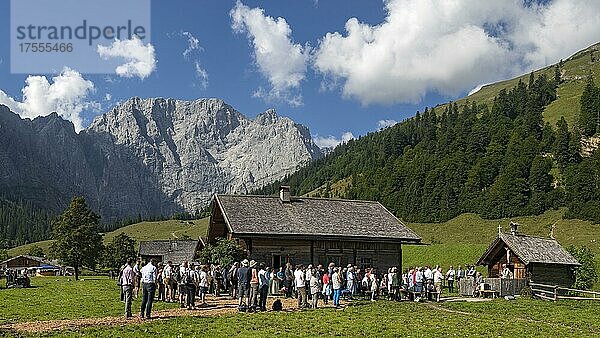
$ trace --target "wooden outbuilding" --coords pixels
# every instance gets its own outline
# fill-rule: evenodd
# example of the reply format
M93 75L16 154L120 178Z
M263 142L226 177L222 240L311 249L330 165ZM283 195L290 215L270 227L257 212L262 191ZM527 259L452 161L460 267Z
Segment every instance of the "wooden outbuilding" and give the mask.
M511 223L512 230L510 234L500 233L477 262L478 265L487 265L489 278L500 278L505 265L510 269L513 279L524 279L530 282L569 287L574 283L574 268L581 264L554 239L528 236L517 233L518 224Z
M47 269L53 269L60 270L60 267L54 263L44 258L40 257L33 256L27 255L20 255L15 257L10 258L0 263L0 267L3 269L8 269L19 270L43 267Z
M153 258L160 262L166 262L171 261L173 264L178 265L185 261L191 262L195 259L197 251L200 249L200 240L155 240L151 241L141 241L139 245L139 250L138 252L144 262Z
M251 258L274 268L290 263L295 264L321 264L326 265L332 262L338 266L355 265L362 268L373 267L381 271L393 266L401 268L402 258L402 244L420 244L421 238L399 220L378 202L319 198L291 197L289 187L281 187L279 196L223 195L215 195L212 201L212 212L210 217L208 239L209 243L214 243L217 238L236 239L247 251Z

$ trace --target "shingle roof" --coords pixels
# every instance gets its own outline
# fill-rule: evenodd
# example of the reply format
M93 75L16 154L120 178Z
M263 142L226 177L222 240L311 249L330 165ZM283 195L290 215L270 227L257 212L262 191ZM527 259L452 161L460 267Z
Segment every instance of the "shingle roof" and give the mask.
M378 202L315 198L293 197L291 202L282 203L279 197L266 196L234 195L216 195L215 198L221 209L231 232L237 234L305 236L336 237L375 238L398 241L420 242L421 238L399 220Z
M505 234L501 233L497 239L492 243L484 255L479 259L478 264L485 264L487 257L494 249L498 245L503 242L526 264L534 263L555 264L576 265L580 265L578 261L559 244L556 240L548 238L542 238L520 235Z
M162 261L171 261L175 264L179 264L185 261L193 261L199 241L197 240L157 240L155 241L141 241L139 247L139 255L146 256L162 256Z
M42 257L33 256L29 255L18 255L18 256L10 258L4 261L0 262L0 266L6 264L11 261L22 257L32 260L37 261L41 265L43 264L48 265L57 266L57 264L53 262Z

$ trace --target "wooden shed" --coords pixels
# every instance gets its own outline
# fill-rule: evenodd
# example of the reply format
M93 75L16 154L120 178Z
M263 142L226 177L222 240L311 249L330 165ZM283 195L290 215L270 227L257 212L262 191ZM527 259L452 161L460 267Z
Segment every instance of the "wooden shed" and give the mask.
M141 241L139 245L139 255L145 262L153 258L160 262L166 262L171 261L173 264L178 265L185 261L189 262L194 260L197 252L199 250L200 242L199 240L155 240L151 241Z
M44 258L40 257L33 256L27 255L20 255L15 257L10 258L0 263L0 267L3 269L7 269L20 270L24 269L35 268L43 266L48 268L52 268L60 270L60 267L56 264Z
M525 279L531 282L569 287L574 283L574 268L580 265L576 259L570 254L554 239L528 236L517 233L517 224L511 224L513 228L511 234L500 233L477 262L478 265L488 265L488 278L500 278L504 264L510 269L515 279Z
M362 267L374 267L381 271L393 266L401 268L403 243L419 244L422 239L378 202L319 198L291 197L288 187L281 187L280 196L215 195L212 201L212 212L210 218L208 240L213 244L217 237L235 239L248 251L251 258L277 268L287 263L298 264L327 264L332 262L339 266L350 264Z

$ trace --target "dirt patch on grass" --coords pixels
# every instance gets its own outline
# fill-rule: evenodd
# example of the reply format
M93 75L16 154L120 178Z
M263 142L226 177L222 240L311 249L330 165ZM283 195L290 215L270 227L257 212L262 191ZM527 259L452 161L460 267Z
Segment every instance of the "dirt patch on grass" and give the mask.
M153 311L151 319L143 319L135 315L129 319L122 316L114 316L98 318L89 318L58 320L36 321L8 324L0 326L0 332L5 331L14 332L29 333L59 331L69 329L76 329L93 326L107 325L108 326L121 326L141 324L147 322L171 319L171 318L188 316L193 317L199 317L220 316L238 313L238 304L237 300L223 297L217 298L208 297L208 306L202 307L192 310L177 308L157 311ZM283 304L284 311L296 311L297 301L293 299L280 298ZM269 310L276 298L268 298L267 307ZM330 304L324 307L333 307Z

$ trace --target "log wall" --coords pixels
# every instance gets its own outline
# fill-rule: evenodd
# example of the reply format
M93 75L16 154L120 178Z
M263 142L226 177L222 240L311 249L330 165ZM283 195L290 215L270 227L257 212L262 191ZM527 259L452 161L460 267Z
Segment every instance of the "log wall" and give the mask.
M279 258L281 263L301 264L326 265L332 262L338 266L355 265L361 268L374 267L380 272L385 272L389 268L394 266L401 269L402 253L401 244L370 242L291 240L281 239L260 239L254 238L244 240L250 252L250 257L269 266L277 266Z
M531 277L531 281L535 283L554 285L566 287L571 287L574 282L574 278L573 267L568 265L548 264L533 263L529 265L529 273Z

